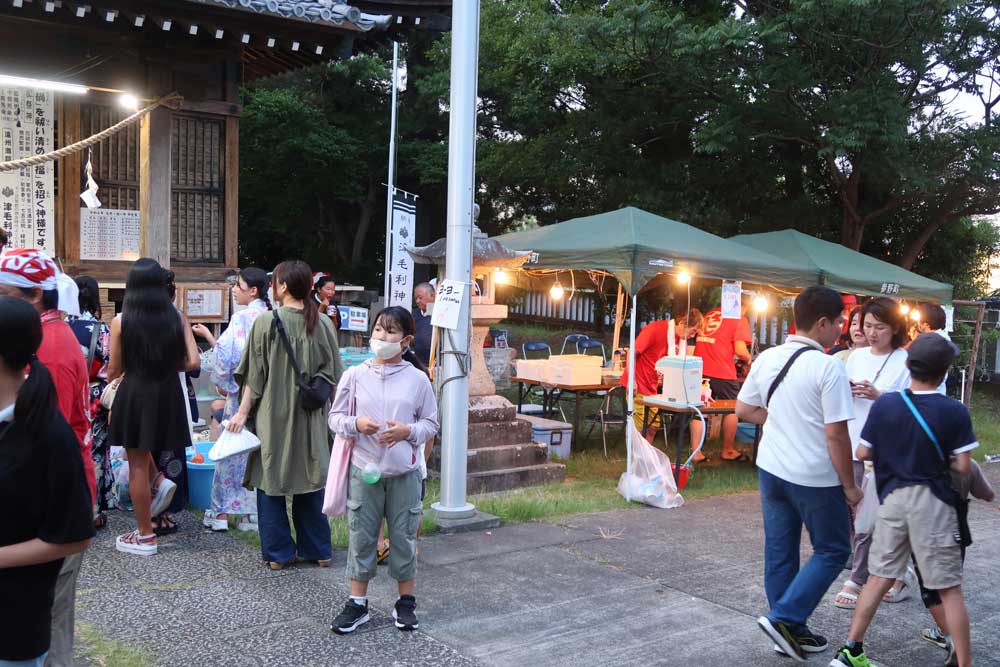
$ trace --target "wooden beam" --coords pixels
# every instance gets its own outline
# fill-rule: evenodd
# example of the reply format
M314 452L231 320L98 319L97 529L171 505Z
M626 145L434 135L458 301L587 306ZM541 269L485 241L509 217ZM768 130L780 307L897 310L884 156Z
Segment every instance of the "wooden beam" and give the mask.
M966 406L971 408L972 393L973 391L977 360L981 339L986 304L982 301L969 301L955 300L952 305L955 307L966 306L975 307L977 310L977 314L970 358L965 380L964 402Z
M231 116L226 119L225 179L224 246L225 265L229 267L235 267L239 266L238 239L239 139L239 119Z
M170 267L171 188L171 139L172 111L161 106L147 115L140 122L140 255L158 260L163 267Z
M180 111L210 114L225 116L240 116L242 111L242 106L236 103L224 101L191 101L186 99L181 102Z
M73 263L80 260L80 209L81 201L79 196L82 168L82 153L78 152L59 160L62 220L59 226L61 240L56 246L64 262ZM61 146L66 146L81 140L80 99L74 96L63 96L62 107Z

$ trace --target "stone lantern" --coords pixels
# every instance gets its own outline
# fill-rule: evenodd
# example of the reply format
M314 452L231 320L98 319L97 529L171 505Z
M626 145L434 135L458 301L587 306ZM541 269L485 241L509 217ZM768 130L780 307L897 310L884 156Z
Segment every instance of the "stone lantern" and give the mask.
M469 394L470 398L467 489L469 493L504 490L559 480L565 477L564 466L547 462L547 446L532 441L531 426L528 422L517 419L516 407L507 399L496 394L496 387L485 361L483 348L490 326L505 320L508 314L508 306L495 304L495 270L521 268L532 252L511 250L489 237L473 225L473 279L476 283L471 295L472 336L470 350ZM444 275L446 240L440 239L424 247L407 249L416 263L437 265L439 277ZM432 467L439 466L438 450L431 458ZM479 205L474 208L474 216L478 217Z

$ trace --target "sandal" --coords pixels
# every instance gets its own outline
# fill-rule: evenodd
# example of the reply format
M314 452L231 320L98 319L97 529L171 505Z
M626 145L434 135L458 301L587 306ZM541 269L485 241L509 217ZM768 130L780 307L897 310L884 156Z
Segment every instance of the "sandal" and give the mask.
M385 563L388 559L390 554L390 545L389 540L384 540L382 544L377 551L377 564L381 565Z
M265 565L272 571L280 571L285 569L293 565L298 561L293 559L293 561L282 563L270 561L265 561Z
M94 519L94 526L95 530L101 530L107 527L108 523L108 515L102 511L97 513Z
M737 455L733 457L727 457L724 451L720 456L720 460L728 462L749 462L750 460L749 456L744 452L737 450Z
M895 583L902 584L899 588L893 587L883 596L883 602L894 604L906 601L911 597L912 593L910 582L910 574L911 570L908 568L907 574Z
M837 595L834 602L834 606L838 608L852 610L856 608L858 597L863 587L849 579L843 585L842 589ZM843 603L841 600L845 600Z
M153 520L154 534L161 536L176 533L179 529L178 525L171 515L167 514L163 514Z
M149 556L157 554L157 539L156 535L140 536L138 528L128 533L118 536L116 540L116 550L120 552L144 556Z

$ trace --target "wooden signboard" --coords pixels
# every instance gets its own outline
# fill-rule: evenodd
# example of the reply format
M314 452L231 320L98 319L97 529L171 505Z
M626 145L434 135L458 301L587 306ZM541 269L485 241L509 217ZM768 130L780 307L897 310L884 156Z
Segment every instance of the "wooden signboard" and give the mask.
M178 292L180 299L179 307L191 322L223 322L228 321L230 312L229 285L217 283L192 283L190 284L178 284Z

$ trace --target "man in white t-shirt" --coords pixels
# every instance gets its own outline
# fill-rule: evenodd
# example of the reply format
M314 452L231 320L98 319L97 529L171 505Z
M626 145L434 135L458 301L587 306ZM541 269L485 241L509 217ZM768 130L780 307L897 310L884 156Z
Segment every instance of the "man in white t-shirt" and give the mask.
M778 650L798 661L805 661L805 654L826 650L828 640L809 631L806 622L850 556L850 505L856 505L863 495L854 480L848 423L853 417L851 389L842 363L823 352L840 337L844 320L841 296L827 287L815 286L806 289L795 299L794 312L797 335L790 336L785 344L768 350L758 357L738 397L736 412L740 420L764 425L757 462L765 532L765 587L771 611L757 620L761 628L774 642ZM802 525L807 526L813 549L813 556L799 569Z
M917 333L935 333L950 341L950 336L946 329L947 323L947 315L943 307L937 304L924 303L918 306L919 320L916 325ZM946 374L945 379L937 389L938 393L943 395L947 395L947 388L948 374Z

